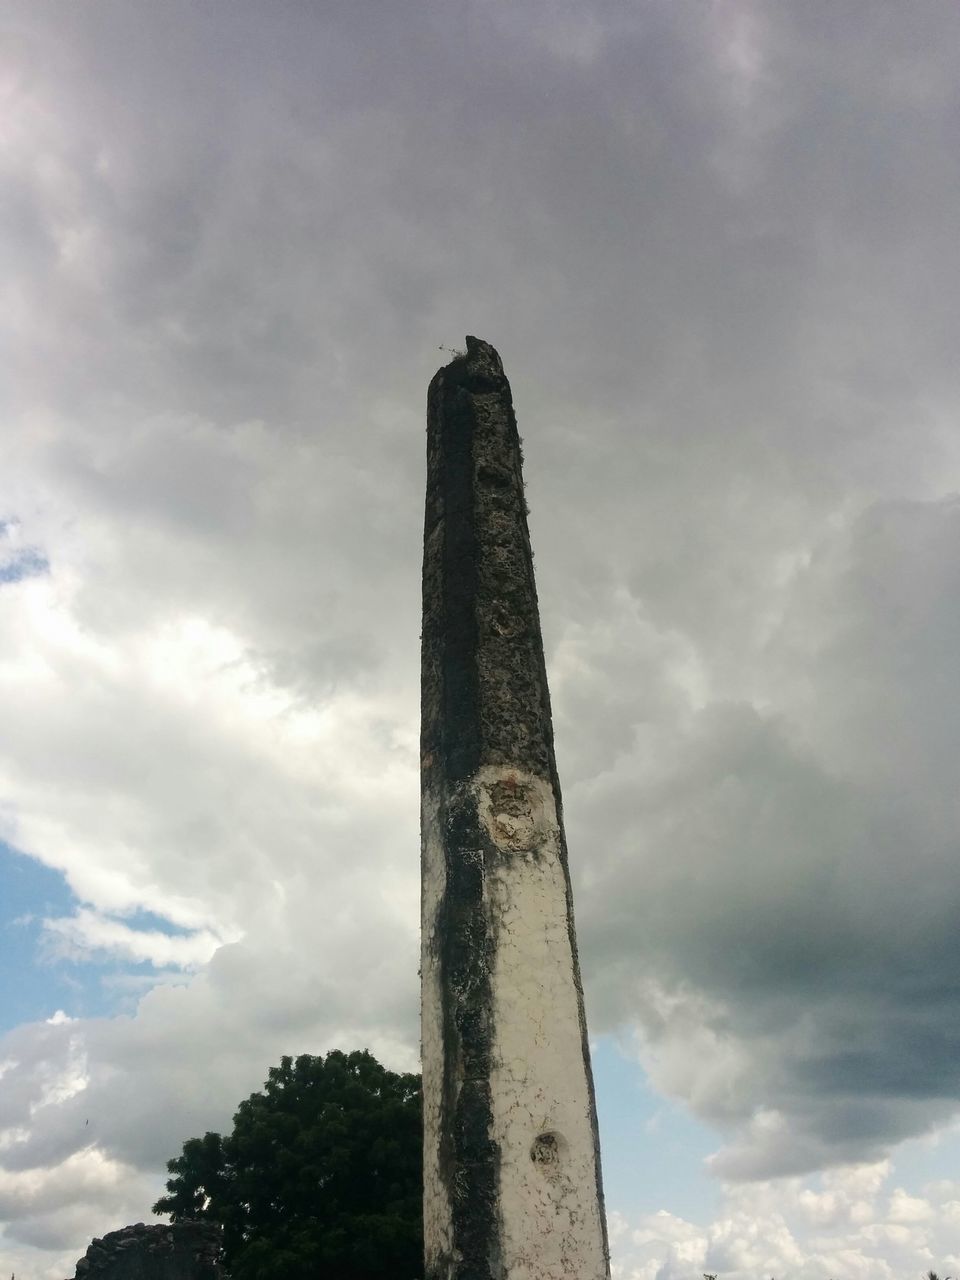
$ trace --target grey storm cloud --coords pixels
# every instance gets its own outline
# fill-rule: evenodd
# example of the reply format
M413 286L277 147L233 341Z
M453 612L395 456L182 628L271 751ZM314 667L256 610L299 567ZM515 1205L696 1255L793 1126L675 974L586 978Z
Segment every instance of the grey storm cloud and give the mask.
M960 258L956 52L960 11L942 4L787 2L345 4L91 3L65 8L30 0L3 15L6 112L0 198L8 298L0 322L9 373L0 396L14 439L0 494L3 564L50 567L0 584L0 595L48 588L59 630L43 630L47 683L26 660L39 643L29 607L8 608L10 742L1 751L4 838L65 873L88 913L69 926L92 947L120 946L104 922L143 906L222 944L209 964L147 994L129 1017L15 1029L4 1044L3 1123L20 1135L0 1156L7 1169L72 1168L86 1141L75 1120L98 1102L100 1150L149 1174L184 1136L221 1123L278 1052L327 1047L349 1033L409 1066L416 1048L416 691L424 395L428 378L468 331L496 343L512 380L522 435L592 1027L633 1030L652 1079L723 1132L716 1172L742 1180L874 1157L958 1111L957 721ZM86 1088L45 1104L39 1062L66 1072L74 1054Z
M951 500L874 505L799 574L794 604L767 647L775 686L764 691L765 712L745 702L713 703L694 713L682 734L647 724L604 775L588 778L574 791L575 843L606 833L605 864L595 868L581 921L596 961L597 983L614 1021L630 1017L634 983L654 977L681 994L689 989L714 1001L705 1019L719 1035L750 1047L722 1094L702 1100L703 1113L722 1125L747 1123L762 1107L780 1110L794 1122L790 1143L715 1163L732 1174L793 1173L883 1150L956 1112L958 1026L951 1011L960 987L960 957L953 940L960 890L955 872L958 835L953 770L959 732L954 711L960 692L950 656L960 638L955 588L958 506ZM653 1040L672 1031L668 1022L650 1022Z

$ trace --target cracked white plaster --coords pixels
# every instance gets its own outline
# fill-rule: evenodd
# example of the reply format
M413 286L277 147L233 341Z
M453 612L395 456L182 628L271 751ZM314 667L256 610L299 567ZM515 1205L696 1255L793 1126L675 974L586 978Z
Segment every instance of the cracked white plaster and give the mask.
M492 945L491 1008L493 1047L491 1070L493 1137L500 1150L498 1195L501 1253L496 1274L510 1280L604 1280L609 1275L599 1203L597 1157L592 1124L590 1088L581 1021L581 998L574 956L567 882L560 854L562 836L551 782L516 769L485 765L465 787L473 794L481 823L501 857L486 864L482 898ZM444 1053L452 1047L442 1045L442 983L437 963L436 922L445 887L444 854L437 801L425 795L423 814L423 1036L425 1123L424 1208L429 1270L438 1257L450 1257L453 1215L439 1171L440 1107Z
M581 1000L571 939L573 928L566 879L560 855L562 835L551 782L514 769L486 766L477 774L479 813L492 840L504 856L488 880L485 893L495 942L492 981L494 1052L492 1079L494 1135L501 1152L499 1197L504 1274L512 1280L600 1279L608 1274L597 1193L597 1157L591 1119L590 1089L581 1022Z

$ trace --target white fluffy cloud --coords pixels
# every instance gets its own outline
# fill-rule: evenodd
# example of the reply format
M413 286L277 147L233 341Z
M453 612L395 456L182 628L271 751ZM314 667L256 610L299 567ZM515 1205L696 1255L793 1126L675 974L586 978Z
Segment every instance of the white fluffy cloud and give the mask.
M701 1226L660 1210L635 1223L615 1214L611 1222L612 1249L617 1259L613 1272L617 1280L700 1280L703 1274L722 1275L730 1280L752 1280L757 1276L794 1276L802 1280L861 1280L869 1276L896 1277L955 1268L960 1260L956 1247L960 1184L944 1181L924 1187L924 1195L912 1196L893 1184L889 1160L870 1165L852 1166L823 1175L814 1188L797 1179L754 1185L729 1194L718 1217Z

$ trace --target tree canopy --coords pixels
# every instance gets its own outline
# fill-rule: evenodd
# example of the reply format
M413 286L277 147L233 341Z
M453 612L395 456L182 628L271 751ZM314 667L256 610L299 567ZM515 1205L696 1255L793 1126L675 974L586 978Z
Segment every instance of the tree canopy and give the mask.
M224 1262L233 1280L413 1280L422 1274L422 1180L420 1076L388 1072L368 1051L332 1052L324 1056L285 1057L271 1070L263 1090L240 1103L229 1136L211 1132L185 1142L181 1155L169 1161L168 1193L153 1206L157 1214L169 1213L172 1219L209 1218L223 1224Z

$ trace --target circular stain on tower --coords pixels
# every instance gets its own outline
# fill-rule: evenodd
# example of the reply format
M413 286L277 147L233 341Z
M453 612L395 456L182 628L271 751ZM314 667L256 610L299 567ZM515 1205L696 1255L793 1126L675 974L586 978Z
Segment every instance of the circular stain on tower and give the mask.
M566 1154L567 1144L566 1140L560 1133L553 1131L548 1131L538 1135L531 1144L530 1157L546 1177L559 1174L563 1158Z
M503 776L484 784L485 798L481 811L488 831L497 847L504 852L533 854L542 846L545 836L545 818L542 798L535 787L512 771L506 771Z

